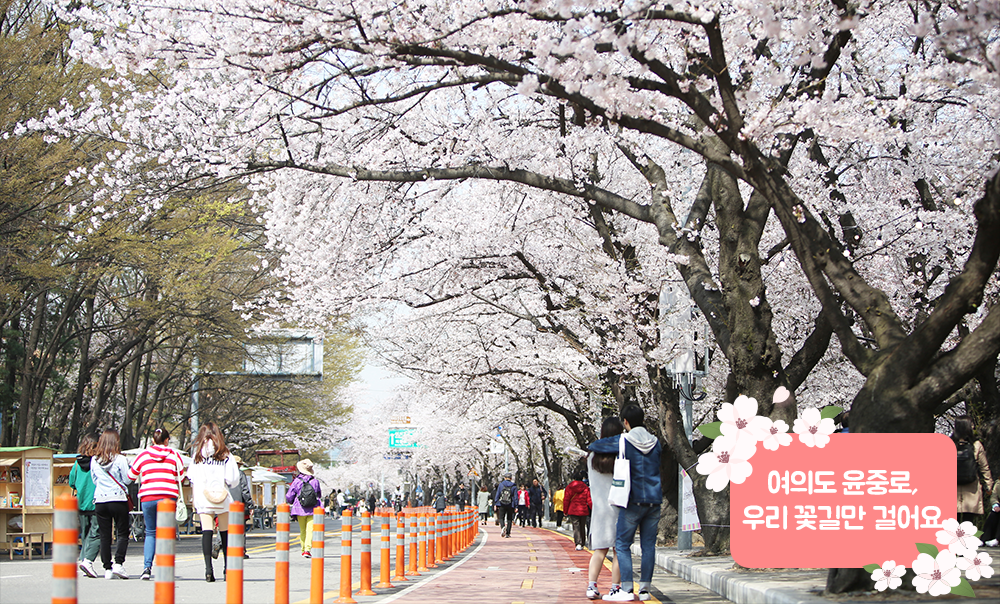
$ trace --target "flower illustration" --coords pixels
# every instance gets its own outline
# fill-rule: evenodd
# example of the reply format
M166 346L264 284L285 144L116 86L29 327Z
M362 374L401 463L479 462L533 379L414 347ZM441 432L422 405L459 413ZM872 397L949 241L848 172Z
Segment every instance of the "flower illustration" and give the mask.
M955 518L950 518L942 522L942 530L936 531L936 538L938 543L947 546L949 551L957 555L960 555L966 552L973 552L983 543L980 539L976 537L977 527L972 523L967 521L960 524Z
M774 451L778 450L779 446L790 446L793 437L787 433L789 428L786 422L782 420L771 421L769 418L764 418L767 422L767 426L760 441L766 449Z
M829 435L835 431L836 427L835 423L832 418L822 418L820 410L814 407L806 409L802 412L801 417L794 420L793 431L799 435L799 440L809 447L814 447L823 448L828 443L830 439Z
M902 583L902 577L907 569L901 565L897 566L894 560L888 560L878 569L873 572L871 576L872 580L875 581L875 586L878 591L884 591L887 589L897 589Z
M928 593L933 596L948 594L952 588L960 584L962 577L961 571L956 567L956 557L950 550L941 550L935 558L925 553L919 554L918 558L911 564L916 576L911 580L918 593Z
M992 558L986 552L966 551L961 558L956 559L956 565L958 569L965 572L966 578L971 581L979 580L981 578L988 578L992 576L994 572L991 566Z
M741 394L732 404L724 403L718 413L718 417L721 422L720 430L723 436L739 439L746 438L755 443L762 436L763 430L766 430L767 418L757 416L758 403L755 399Z
M738 484L742 483L752 474L752 466L748 461L756 451L756 441L751 441L734 437L721 436L713 442L712 451L701 455L696 469L700 474L708 476L706 483L706 487L716 492L721 492L731 482Z

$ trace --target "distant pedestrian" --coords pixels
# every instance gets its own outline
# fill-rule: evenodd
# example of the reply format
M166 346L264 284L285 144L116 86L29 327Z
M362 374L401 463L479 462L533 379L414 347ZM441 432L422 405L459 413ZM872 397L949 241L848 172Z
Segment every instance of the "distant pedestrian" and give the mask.
M188 472L188 477L192 487L192 505L201 525L202 550L206 572L206 582L215 582L212 560L213 539L217 521L222 552L228 551L229 506L233 499L228 488L239 485L239 470L235 459L230 453L220 428L213 422L207 422L201 426L193 443L194 456ZM224 574L227 569L228 558L224 556Z
M314 509L321 497L321 485L315 476L313 463L308 459L303 459L296 464L296 468L299 473L292 482L286 494L286 502L291 504L291 515L297 519L300 530L301 555L306 558L311 558L311 546L314 521ZM343 497L343 493L338 493L338 498ZM345 504L340 513L346 508Z
M529 512L530 504L530 495L526 487L526 485L522 484L517 491L517 516L519 524L522 528L525 526Z
M234 502L239 502L244 504L244 534L248 534L252 529L255 506L252 497L252 493L249 480L245 471L245 465L239 455L233 455L233 459L236 461L239 472L239 482L237 486L229 488L230 494ZM244 547L244 558L249 558L249 554Z
M512 474L506 473L498 486L494 496L494 506L499 524L501 528L501 536L509 538L513 522L516 501L516 486L512 480Z
M129 469L127 460L121 453L119 434L115 429L105 429L98 440L91 465L91 475L95 485L94 499L96 515L100 532L100 551L106 579L128 579L130 575L123 569L128 546L130 518L125 485L132 482L127 476ZM116 544L113 563L111 547L113 529L116 534Z
M557 528L561 528L564 515L564 496L565 490L564 488L560 488L553 493L552 502L555 515Z
M616 453L592 453L587 457L589 482L591 492L592 510L590 526L590 546L593 551L589 566L587 596L591 601L600 598L597 582L609 549L614 549L619 508L608 503L608 497L610 493ZM620 435L625 429L619 417L608 417L603 420L600 435L602 439ZM621 589L618 559L617 554L612 562L610 593Z
M956 446L958 457L957 463L958 495L958 522L969 521L975 523L978 516L984 514L984 499L981 481L990 486L993 482L983 445L975 436L972 420L969 416L963 415L955 418L953 433L951 437Z
M586 547L587 531L587 520L592 508L590 490L587 484L583 482L586 473L579 469L573 476L573 480L567 486L564 493L564 506L565 514L570 518L574 528L574 543L578 551Z
M96 517L94 500L95 486L91 473L91 465L98 438L95 434L86 434L79 443L77 459L70 472L68 483L77 498L79 521L80 549L78 566L85 575L92 578L97 578L98 574L93 565L98 555L100 548L100 533Z
M658 439L644 428L644 413L638 405L628 404L622 411L620 416L626 430L625 447L625 457L629 460L630 472L630 489L627 507L619 512L616 530L615 548L620 567L623 588L605 595L603 599L610 601L633 601L633 570L631 548L637 528L640 536L641 558L641 568L638 598L644 601L650 599L650 589L655 562L655 546L662 499L662 489L660 477L660 455L662 447ZM620 437L613 436L598 440L590 445L589 449L596 453L618 453Z
M528 488L530 501L529 512L529 521L532 527L540 527L544 515L543 510L548 494L544 486L540 484L537 478L532 480L532 485Z
M436 495L434 502L435 511L439 514L443 512L447 506L445 497L443 491L439 490Z
M177 501L179 496L179 482L183 479L185 468L180 453L168 446L170 435L165 427L160 427L153 432L153 445L139 453L128 471L128 477L131 481L140 480L138 496L145 526L144 547L144 561L141 579L149 581L152 577L152 567L155 554L157 519L157 505L162 499Z
M982 540L987 547L998 547L1000 536L1000 480L995 480L991 490L991 495L989 503L990 512L984 525Z
M465 507L469 504L469 494L464 483L460 483L457 488L454 495L454 502L459 511L464 511Z
M491 507L491 497L487 487L483 482L477 495L477 506L480 517L481 523L485 525L489 516L489 512Z

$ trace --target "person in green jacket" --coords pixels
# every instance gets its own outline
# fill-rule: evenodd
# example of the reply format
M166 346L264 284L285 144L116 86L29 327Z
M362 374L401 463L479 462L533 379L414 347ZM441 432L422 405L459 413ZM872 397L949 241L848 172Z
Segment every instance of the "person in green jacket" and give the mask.
M84 436L78 448L78 457L71 470L69 478L69 484L73 490L78 502L79 524L79 531L81 543L78 566L85 575L92 578L97 578L98 574L93 565L99 552L100 541L98 525L95 513L94 495L95 485L92 479L90 470L92 456L98 440L96 434L89 434Z

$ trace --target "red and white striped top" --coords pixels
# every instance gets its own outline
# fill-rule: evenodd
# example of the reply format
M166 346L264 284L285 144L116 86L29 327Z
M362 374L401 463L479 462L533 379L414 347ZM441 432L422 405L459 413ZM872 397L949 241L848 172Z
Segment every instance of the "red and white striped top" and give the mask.
M185 469L183 462L178 452L168 447L160 445L154 445L139 454L129 468L128 477L131 480L141 479L139 498L141 502L167 497L177 499L179 494L178 489L178 479L183 478Z

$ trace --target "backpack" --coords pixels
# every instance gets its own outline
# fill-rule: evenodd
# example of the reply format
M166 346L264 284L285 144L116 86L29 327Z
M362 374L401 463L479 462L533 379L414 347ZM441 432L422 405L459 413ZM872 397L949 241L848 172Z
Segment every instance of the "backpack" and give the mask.
M299 493L297 496L297 500L305 511L312 511L318 504L319 498L318 494L312 485L310 477L302 481L302 485Z
M513 501L512 488L504 488L499 495L499 504L505 506L511 506Z
M969 484L978 481L978 469L976 463L973 444L965 441L960 441L957 445L957 480L958 484Z

